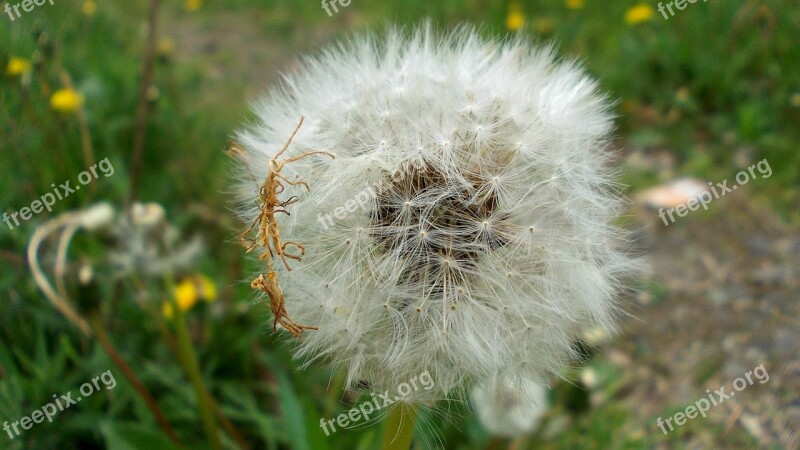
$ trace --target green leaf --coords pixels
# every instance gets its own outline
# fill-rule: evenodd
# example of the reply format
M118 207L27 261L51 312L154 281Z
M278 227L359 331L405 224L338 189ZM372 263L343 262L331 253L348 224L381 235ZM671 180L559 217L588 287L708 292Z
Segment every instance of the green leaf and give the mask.
M291 441L292 448L299 450L310 450L309 439L306 428L306 421L301 402L298 398L290 381L284 373L278 373L277 376L279 387L279 396L281 407L281 416Z

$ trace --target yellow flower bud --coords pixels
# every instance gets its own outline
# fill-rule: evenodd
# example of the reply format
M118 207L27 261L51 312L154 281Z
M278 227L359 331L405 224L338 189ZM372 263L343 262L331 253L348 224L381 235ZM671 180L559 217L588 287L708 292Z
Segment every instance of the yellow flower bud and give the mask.
M625 21L631 26L635 25L652 20L654 13L654 9L648 4L640 4L630 8L626 12L625 17Z
M174 294L175 300L181 311L187 311L195 305L199 297L199 293L196 285L193 280L189 279L182 282L176 286Z
M82 4L81 11L84 15L89 16L93 15L96 11L97 6L95 1L91 0L87 0Z
M193 12L196 11L202 7L202 0L186 0L184 4L184 9L189 12Z
M30 71L31 67L29 61L25 59L16 57L12 57L9 61L7 68L7 74L13 76L18 76Z
M515 31L521 28L525 23L525 18L521 11L516 10L514 11L510 11L506 19L506 27L511 31Z
M216 300L218 292L215 283L209 278L203 275L198 275L196 278L196 283L199 288L199 295L204 301L208 302L212 302Z
M568 9L577 10L581 9L584 7L585 1L583 0L565 0L565 4Z
M67 88L58 90L51 95L50 103L51 107L56 110L62 112L73 112L79 108L83 103L83 96L79 93L72 89Z

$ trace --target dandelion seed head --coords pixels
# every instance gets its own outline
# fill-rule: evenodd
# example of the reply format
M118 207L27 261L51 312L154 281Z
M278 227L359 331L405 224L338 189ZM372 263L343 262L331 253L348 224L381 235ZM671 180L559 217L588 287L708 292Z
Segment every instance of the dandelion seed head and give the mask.
M508 376L536 380L560 373L575 355L572 343L586 327L614 328L615 300L636 263L620 249L626 235L611 224L624 204L609 165L608 137L613 127L608 101L595 84L574 62L557 60L552 47L536 47L521 36L505 41L484 39L469 27L442 35L425 26L409 33L391 29L384 36L360 36L306 60L302 69L291 75L256 106L257 121L236 136L248 164L239 173L243 221L250 224L259 212L248 167L259 177L266 175L267 161L279 151L302 115L306 120L283 157L314 151L332 152L337 158L304 158L284 167L283 176L306 180L311 190L287 184L282 199L297 195L300 201L286 208L292 215L277 214L283 239L304 244L304 258L279 274L289 315L297 322L318 326L298 340L295 355L308 363L319 360L347 369L350 388L365 380L379 393L428 370L436 387L411 393L410 399L435 400L465 389L479 380Z
M546 386L530 380L522 379L496 379L482 381L475 386L471 393L472 404L482 425L492 434L507 437L513 437L524 434L528 434L536 429L549 408L548 391Z

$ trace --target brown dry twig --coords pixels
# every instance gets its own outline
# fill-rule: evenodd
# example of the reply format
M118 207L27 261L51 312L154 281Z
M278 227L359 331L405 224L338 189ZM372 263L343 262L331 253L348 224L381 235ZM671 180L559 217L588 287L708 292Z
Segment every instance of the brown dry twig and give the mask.
M91 336L91 330L88 323L77 311L65 296L56 291L52 286L39 265L39 260L38 256L39 248L46 238L66 226L69 226L76 221L77 213L66 213L53 220L47 222L36 229L30 241L27 251L28 262L34 281L51 302L56 309L65 316L68 320L79 328L84 335ZM62 290L61 285L59 282L59 290Z
M335 158L333 154L323 151L311 151L279 161L278 159L287 149L303 123L305 117L301 117L297 126L285 145L269 162L267 177L258 189L259 201L259 213L250 226L241 234L240 239L248 253L258 246L262 247L264 251L259 258L266 261L268 270L267 274L261 274L250 283L252 288L264 292L269 296L271 309L274 317L273 330L276 331L278 323L299 339L304 330L316 330L316 327L299 324L290 318L285 308L285 299L273 267L273 257L277 254L281 259L287 270L291 270L286 258L301 261L305 248L299 243L292 241L282 242L280 234L280 228L275 216L278 213L290 214L285 208L297 202L298 198L294 196L286 200L279 200L278 195L284 192L287 184L295 186L303 186L309 191L308 183L300 180L290 180L280 173L283 167L287 164L315 154L323 154ZM229 151L229 155L240 157L247 166L243 151L234 145ZM286 253L286 248L290 244L299 250L299 254ZM254 238L247 237L256 229Z
M143 151L146 139L147 124L151 105L147 93L153 83L154 62L156 53L158 31L157 27L158 12L161 0L151 0L149 5L148 22L148 33L144 56L140 70L139 100L135 118L133 144L131 160L131 184L129 202L133 203L137 197L141 179Z

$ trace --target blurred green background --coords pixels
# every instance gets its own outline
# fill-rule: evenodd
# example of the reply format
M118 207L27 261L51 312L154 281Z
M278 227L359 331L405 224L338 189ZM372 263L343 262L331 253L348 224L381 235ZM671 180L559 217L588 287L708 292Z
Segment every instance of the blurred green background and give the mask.
M627 311L620 336L587 338L587 361L575 365L570 382L553 380L550 409L535 433L508 440L488 435L467 405L455 402L424 414L417 430L417 448L487 449L578 448L797 448L800 413L800 336L798 296L800 129L800 5L791 0L714 0L694 3L665 21L653 2L583 0L510 2L486 0L377 2L356 0L329 17L318 1L254 0L163 2L159 6L152 83L141 90L142 68L147 50L149 2L54 0L14 18L0 14L0 205L9 215L89 167L107 156L116 171L12 229L0 223L0 421L15 421L110 369L119 385L96 395L12 439L0 433L0 449L174 448L141 398L95 337L86 337L59 313L35 285L24 252L37 227L63 213L106 200L120 210L128 199L134 170L132 157L140 105L148 108L138 200L161 204L184 241L199 234L207 251L168 283L128 279L105 280L100 266L92 283L69 282L65 289L80 300L81 312L96 318L118 352L156 400L185 448L210 448L182 351L178 321L185 324L206 390L213 396L224 448L371 449L379 446L380 423L324 436L318 419L334 417L359 402L356 394L342 391L343 374L316 366L300 371L289 350L290 338L272 333L269 306L255 301L247 280L257 267L245 258L236 234L242 227L231 214L229 142L233 131L250 117L247 105L279 80L280 72L296 70L299 58L356 31L381 29L388 24L415 25L428 17L441 28L472 22L488 37L520 32L540 42L556 42L561 56L580 60L617 103L618 125L615 143L630 196L685 175L718 183L766 157L774 173L668 227L661 226L653 211L634 203L629 219L654 267L638 292L623 300ZM656 418L671 415L762 362L770 373L770 382L745 390L737 400L664 436L655 425ZM78 280L81 266L102 252L102 242L79 233L69 252L69 279ZM203 276L207 292L189 293L184 313L165 317L163 303L192 276ZM44 254L41 265L50 267L55 257Z

